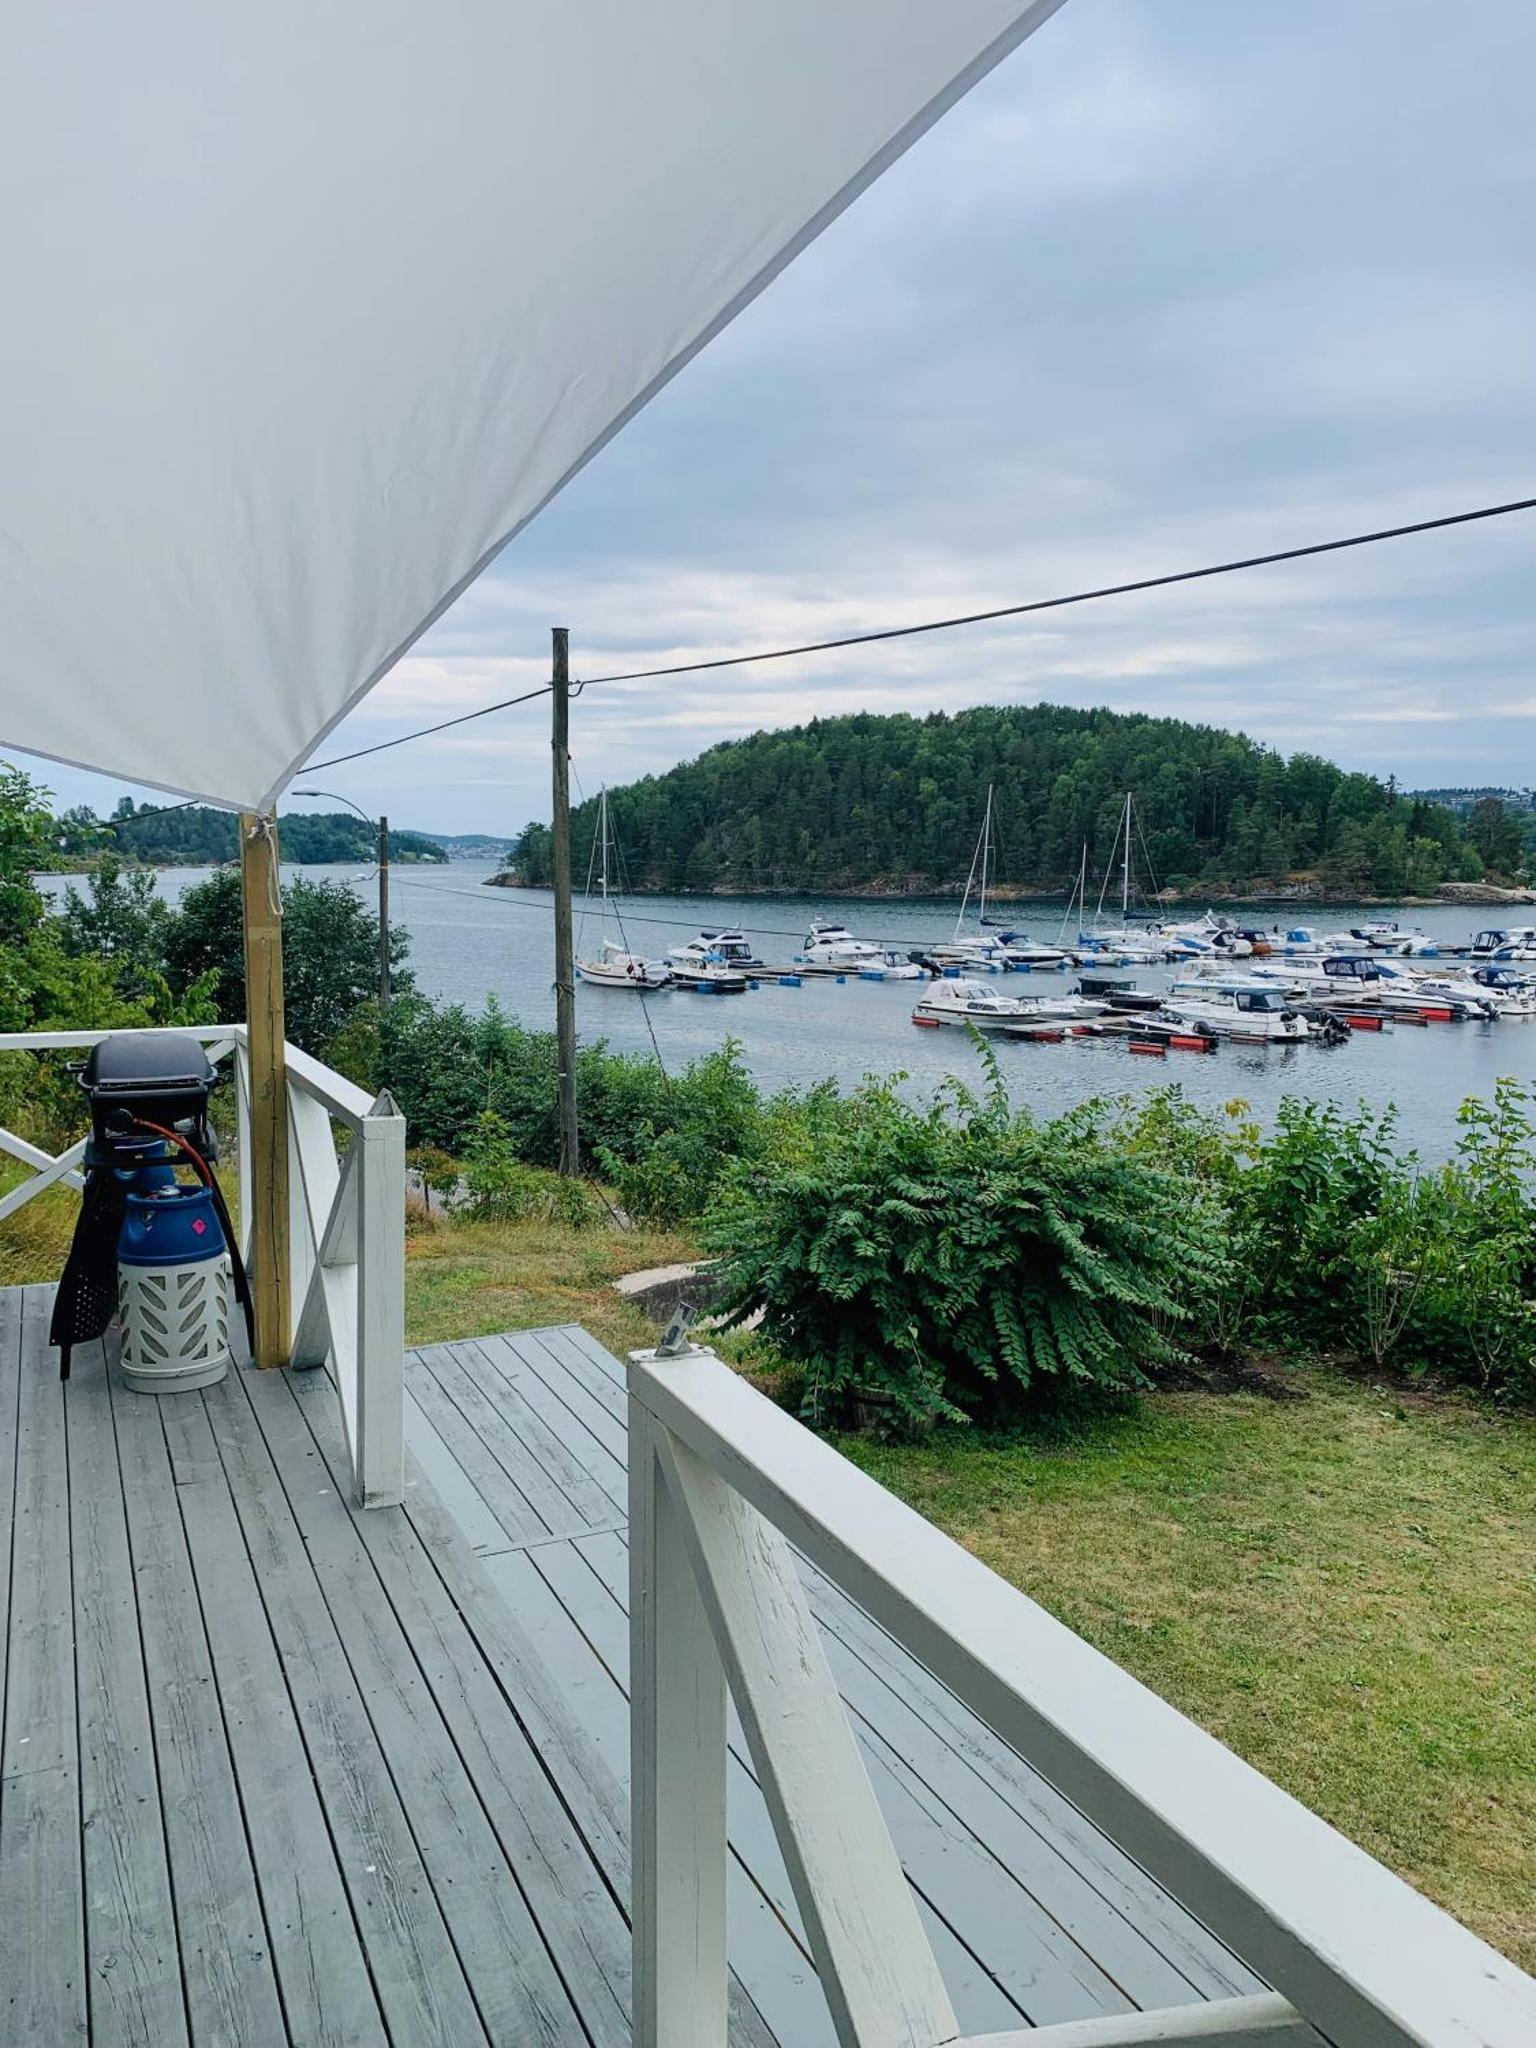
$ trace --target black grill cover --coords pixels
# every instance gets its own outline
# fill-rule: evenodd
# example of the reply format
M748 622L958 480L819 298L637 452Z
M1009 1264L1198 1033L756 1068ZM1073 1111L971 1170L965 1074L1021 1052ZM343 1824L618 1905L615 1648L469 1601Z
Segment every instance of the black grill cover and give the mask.
M204 1127L209 1093L216 1076L202 1046L195 1038L177 1033L140 1033L119 1034L98 1042L85 1061L80 1078L91 1108L93 1134L99 1143L109 1142L115 1130L129 1128L117 1112L169 1127L188 1121Z

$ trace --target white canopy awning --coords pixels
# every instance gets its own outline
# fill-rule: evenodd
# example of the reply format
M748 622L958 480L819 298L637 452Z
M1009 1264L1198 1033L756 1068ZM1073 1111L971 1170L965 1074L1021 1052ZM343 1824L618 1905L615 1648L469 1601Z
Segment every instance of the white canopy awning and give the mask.
M271 802L316 743L609 436L913 139L1062 0L323 0L138 0L123 6L19 0L8 9L0 94L0 189L7 195L0 353L0 743L233 806Z

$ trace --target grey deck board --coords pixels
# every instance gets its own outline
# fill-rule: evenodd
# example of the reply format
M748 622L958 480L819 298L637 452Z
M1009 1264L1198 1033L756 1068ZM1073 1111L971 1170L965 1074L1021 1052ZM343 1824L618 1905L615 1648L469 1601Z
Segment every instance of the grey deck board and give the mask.
M85 1897L88 1903L90 2033L94 2048L179 2048L189 2040L167 1850L161 1828L143 1826L143 1815L158 1815L161 1792L115 1429L110 1400L70 1396L67 1411ZM82 1356L76 1368L84 1376L104 1369Z
M496 2044L584 2040L572 2003L556 1972L517 1878L472 1780L360 1529L285 1377L249 1377L242 1388L285 1479L299 1537L374 1727L391 1760L396 1791L480 2014L463 2037L446 2025L447 2012L424 2013L397 2039L468 2040L483 2031ZM403 1848L396 1848L393 1870L370 1851L361 1867L396 1890L412 1884ZM322 1380L311 1391L323 1401L329 1392ZM421 1929L413 1929L412 1950L418 1951ZM399 1511L383 1511L397 1525Z
M55 1375L29 1369L47 1317L47 1299L40 1289L27 1289L19 1306L22 1329L15 1508L12 1528L3 1783L0 1787L0 1920L13 1961L5 1980L5 2039L63 2044L87 2039L86 1963L74 1661L68 1466L64 1393Z
M433 1815L420 1816L419 1837L398 1791L380 1728L392 1735L367 1665L353 1670L278 1469L249 1424L249 1393L243 1381L228 1381L203 1396L210 1423L232 1486L244 1503L245 1531L259 1585L385 2019L392 2033L402 2038L453 2038L471 2046L487 2039L435 1892L431 1873L442 1861L449 1896L462 1861L470 1861L460 1829L452 1828L446 1857L431 1824ZM486 1886L464 1886L462 1895L476 1904L486 1897ZM380 1677L387 1687L396 1666L389 1661ZM485 1926L487 1939L501 1930Z
M158 1400L110 1386L118 1440L162 1795L163 1825L174 1895L191 2036L196 2048L248 2041L281 2043L287 2039L270 1938L256 1878L198 1586L178 1503ZM72 1403L92 1391L78 1374L69 1391Z
M404 1516L378 1512L356 1522L493 1827L528 1892L529 1904L565 1987L598 2048L627 2042L629 1958L625 1925L603 1873L571 1829L538 1757L484 1658L474 1653L464 1617ZM311 1380L307 1390L296 1382L298 1397L339 1482L343 1471L340 1442L329 1390ZM565 2038L581 2038L572 2024Z
M195 1574L287 2021L291 2033L319 2044L387 2044L359 1937L284 1673L271 1633L203 1401L171 1398L157 1401Z

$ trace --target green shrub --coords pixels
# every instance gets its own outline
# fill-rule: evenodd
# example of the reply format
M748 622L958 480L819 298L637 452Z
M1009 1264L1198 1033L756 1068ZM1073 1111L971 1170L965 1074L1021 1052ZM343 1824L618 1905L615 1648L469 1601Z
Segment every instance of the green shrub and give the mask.
M1140 1156L1114 1141L1099 1103L1046 1123L1009 1108L992 1054L979 1047L989 1073L985 1099L953 1086L926 1108L909 1105L891 1083L868 1082L826 1123L815 1151L768 1158L732 1175L703 1232L724 1287L723 1311L732 1321L761 1309L764 1335L787 1359L805 1365L807 1419L837 1425L871 1397L912 1427L939 1417L996 1423L1075 1398L1124 1392L1181 1355L1173 1334L1224 1273L1219 1208L1190 1176Z
M463 1163L469 1213L478 1220L509 1222L527 1220L558 1222L575 1229L593 1228L605 1219L605 1210L589 1188L580 1180L527 1164L516 1156L506 1124L493 1112L484 1113Z

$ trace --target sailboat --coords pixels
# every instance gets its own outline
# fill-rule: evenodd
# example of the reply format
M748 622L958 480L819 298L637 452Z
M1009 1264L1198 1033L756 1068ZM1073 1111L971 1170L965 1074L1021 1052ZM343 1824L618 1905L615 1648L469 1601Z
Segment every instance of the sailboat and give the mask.
M1133 825L1133 798L1128 790L1100 893L1093 927L1079 932L1079 944L1101 961L1120 965L1151 964L1165 959L1168 948L1151 931L1130 926L1131 860ZM1121 915L1118 927L1104 925L1104 906L1117 851L1120 855Z
M1064 966L1070 956L1064 948L1037 944L1024 932L991 928L986 915L988 882L993 858L994 787L989 784L983 820L952 939L929 950L925 957L941 968L954 966L997 972ZM966 920L973 892L977 899L978 930L974 935L966 930Z
M672 978L667 966L647 960L629 950L615 903L613 907L618 938L608 935L607 924L611 900L609 860L612 845L606 786L600 791L599 826L590 861L582 917L583 932L592 900L593 871L596 867L599 892L599 941L596 951L576 959L576 970L582 981L595 986L622 988L637 992L653 992L668 987Z

